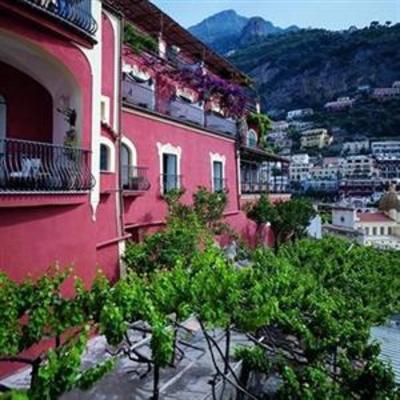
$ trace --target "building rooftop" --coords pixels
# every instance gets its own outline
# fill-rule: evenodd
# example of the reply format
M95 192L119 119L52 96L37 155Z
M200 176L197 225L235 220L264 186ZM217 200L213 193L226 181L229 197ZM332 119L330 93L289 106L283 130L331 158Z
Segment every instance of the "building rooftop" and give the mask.
M360 222L394 222L391 218L382 212L361 212L363 213L358 213L357 216L358 217Z
M381 350L380 358L384 361L390 364L393 370L395 377L395 381L400 385L400 322L393 320L390 325L386 325L372 328L371 333L371 338L380 344Z

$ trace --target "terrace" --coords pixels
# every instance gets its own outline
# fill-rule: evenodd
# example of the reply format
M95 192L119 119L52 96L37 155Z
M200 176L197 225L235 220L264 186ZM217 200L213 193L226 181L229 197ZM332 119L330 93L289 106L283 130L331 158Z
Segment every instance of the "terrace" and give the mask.
M250 80L228 61L215 53L151 3L146 1L107 0L112 6L124 12L127 22L125 28L125 45L123 51L123 99L125 106L136 108L162 116L172 120L216 133L233 136L238 134L237 123L245 114L247 97L244 92Z
M266 152L258 147L251 148L246 146L241 146L241 162L240 166L241 174L241 195L248 195L273 194L289 194L288 166L288 160Z
M179 122L197 127L204 128L211 131L235 137L238 131L238 122L233 118L224 116L223 113L208 110L202 102L192 102L186 99L176 95L167 100L162 100L158 94L156 81L152 79L147 82L140 82L134 79L130 74L124 73L122 85L123 95L123 99L125 106L132 107L147 111L156 113Z

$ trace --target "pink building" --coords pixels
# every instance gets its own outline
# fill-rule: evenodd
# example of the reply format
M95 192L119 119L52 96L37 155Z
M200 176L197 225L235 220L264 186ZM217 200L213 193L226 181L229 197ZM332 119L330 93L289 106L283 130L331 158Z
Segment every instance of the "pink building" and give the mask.
M128 239L139 239L146 233L161 228L165 222L164 193L173 188L184 188L187 202L198 186L227 191L229 202L225 216L227 221L250 241L255 227L240 210L243 203L242 187L255 196L264 191L275 192L269 183L263 186L262 172L268 163L283 164L285 160L266 153L259 148L257 131L239 121L251 107L238 88L246 86L249 79L228 62L206 47L148 1L108 0L20 0L0 0L0 269L19 281L29 274L36 277L44 273L51 264L73 265L77 274L89 283L100 266L112 281L120 276L120 256ZM123 26L128 24L133 27L135 35L146 38L148 48L136 50L122 42ZM223 87L230 96L216 95L207 98L193 81L194 77Z

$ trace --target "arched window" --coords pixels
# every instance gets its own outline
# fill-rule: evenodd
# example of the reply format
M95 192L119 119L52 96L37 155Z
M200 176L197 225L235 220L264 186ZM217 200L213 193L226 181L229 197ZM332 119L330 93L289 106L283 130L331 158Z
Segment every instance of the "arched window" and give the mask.
M1 94L0 97L0 140L3 139L5 139L6 135L6 114L7 112L6 107L6 103L5 99Z
M110 152L111 152L109 147L105 144L100 144L100 171L103 172L109 172L111 169L111 164L110 159L111 157Z
M247 136L247 146L252 148L256 147L257 143L257 135L254 130L249 130Z
M130 150L126 144L122 143L121 146L121 160L120 158L121 165L122 183L123 187L128 187L129 185L129 177L132 176L133 171L132 170L133 166L132 159L132 155Z

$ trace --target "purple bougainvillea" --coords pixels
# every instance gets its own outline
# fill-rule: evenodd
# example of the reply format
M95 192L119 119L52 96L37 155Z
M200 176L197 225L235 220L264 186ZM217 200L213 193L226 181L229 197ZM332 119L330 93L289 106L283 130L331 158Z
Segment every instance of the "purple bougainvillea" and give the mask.
M198 93L198 101L204 101L205 103L216 102L219 106L225 117L229 117L239 119L246 115L246 111L247 99L242 89L239 85L231 83L208 72L200 63L194 64L190 64L181 60L177 65L173 66L166 61L149 54L141 54L141 66L152 70L158 80L158 84L162 86L166 85L171 91L171 96L174 95L173 88L177 86L187 87L192 89Z

